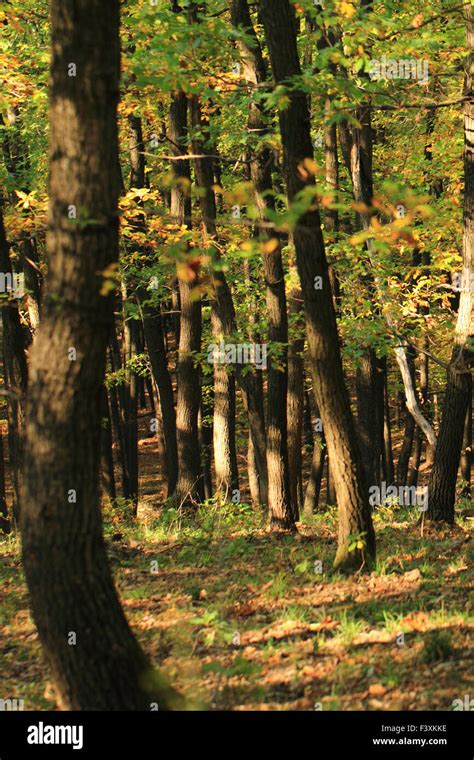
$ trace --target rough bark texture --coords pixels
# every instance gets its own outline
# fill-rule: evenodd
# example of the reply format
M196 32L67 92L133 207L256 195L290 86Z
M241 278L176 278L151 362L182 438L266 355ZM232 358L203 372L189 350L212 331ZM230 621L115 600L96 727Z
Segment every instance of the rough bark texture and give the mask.
M368 502L368 495L342 368L337 327L318 210L310 210L300 218L294 230L294 237L298 268L304 300L309 355L314 389L323 422L331 465L334 475L339 513L339 544L335 564L340 567L358 567L375 555L375 540ZM288 94L289 106L280 113L280 128L282 137L288 194L291 201L308 184L298 168L303 160L313 155L310 133L310 117L304 93L292 90ZM279 83L301 73L296 42L295 16L288 0L260 0L259 6L267 39L274 78ZM365 552L349 551L350 536L365 534ZM315 290L315 277L322 277L323 290Z
M116 108L119 92L119 0L84 0L79 5L52 0L52 59L50 107L50 200L47 247L50 265L45 296L43 318L30 353L30 377L23 484L24 505L21 522L24 565L31 598L33 613L61 706L66 709L89 710L148 709L154 700L164 709L171 706L171 695L157 677L154 681L150 666L129 628L115 590L104 547L99 502L100 428L100 399L105 367L105 352L113 321L113 296L100 295L103 279L100 273L118 259L118 197ZM84 222L78 226L67 218L70 203L83 210ZM76 77L68 77L68 64L73 60L78 68ZM76 349L76 359L71 359L70 348Z
M439 432L434 461L429 483L429 517L433 520L454 523L455 513L456 480L460 461L466 415L471 394L471 368L473 357L470 346L474 332L473 318L474 214L474 9L470 2L466 2L464 8L467 25L467 45L470 53L465 78L464 94L466 98L464 102L464 205L463 228L463 262L460 303L455 333L454 348L448 372L447 384L441 424Z

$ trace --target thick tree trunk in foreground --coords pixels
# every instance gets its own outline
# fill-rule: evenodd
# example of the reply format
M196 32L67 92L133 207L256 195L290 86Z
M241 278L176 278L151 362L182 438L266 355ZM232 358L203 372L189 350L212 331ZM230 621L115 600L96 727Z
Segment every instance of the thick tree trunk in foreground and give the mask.
M34 617L62 708L78 710L150 710L150 702L158 702L160 709L170 708L173 694L156 676L128 626L116 593L104 547L99 503L100 427L100 398L104 374L106 347L113 323L113 297L101 295L103 280L101 273L118 259L118 194L116 106L119 94L119 0L85 0L75 4L54 0L51 4L52 26L52 75L50 115L50 203L47 245L50 264L41 323L31 351L22 518L23 559ZM71 203L88 215L80 226L67 219ZM71 60L77 65L76 77L67 76Z
M316 399L322 417L332 471L334 475L339 513L339 544L335 563L337 567L357 568L375 557L375 539L370 513L363 469L343 373L338 334L319 215L318 210L309 210L299 220L294 229L294 239L305 309L308 345L312 376ZM280 114L280 127L283 143L287 188L290 201L309 185L308 173L301 173L301 162L313 156L310 132L310 116L305 95L292 89L287 94L289 104ZM278 84L301 73L296 42L296 25L294 13L288 0L260 0L259 5L267 39L274 78ZM363 535L365 543L364 550L349 551L351 537ZM322 289L315 289L315 283L322 283Z

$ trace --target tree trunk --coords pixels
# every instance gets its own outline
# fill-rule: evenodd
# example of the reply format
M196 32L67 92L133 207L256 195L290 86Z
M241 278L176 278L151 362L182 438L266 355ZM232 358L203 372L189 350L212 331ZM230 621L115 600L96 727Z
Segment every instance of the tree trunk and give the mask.
M236 445L235 440L235 376L226 365L215 362L214 368L213 452L217 494L222 501L230 501L233 491L239 489ZM215 195L213 190L214 172L212 157L206 157L193 160L197 187L202 191L199 200L201 208L206 246L215 260L219 260L216 220L217 211ZM200 103L197 95L191 98L191 123L193 130L202 137L193 136L192 145L193 153L204 155L207 151L206 136L209 141L209 125L202 115ZM218 273L215 277L216 297L211 300L211 319L213 339L218 343L224 338L225 329L217 303L220 293L222 273Z
M137 353L137 339L138 323L133 319L124 320L123 361L125 369L126 402L124 409L124 428L125 448L127 452L129 498L132 502L134 514L136 515L138 506L139 474L138 451L138 391L136 374L130 367L130 362Z
M322 481L327 449L324 435L324 431L320 430L318 425L315 429L312 459L310 475L306 489L304 505L304 514L308 516L314 513L318 509ZM316 410L317 415L320 413Z
M462 497L466 498L470 498L471 494L472 455L472 376L471 381L470 396L468 404L464 429L463 443L461 457L461 478L464 483L461 494Z
M111 417L107 390L104 385L102 390L101 399L101 480L103 492L113 501L116 497L116 493L112 445Z
M101 295L102 272L118 260L118 147L116 107L119 94L120 58L118 1L83 0L79 5L51 0L52 60L50 103L50 202L47 242L49 269L41 323L30 353L30 377L23 485L24 503L21 522L24 566L36 623L62 709L79 710L147 710L155 700L163 710L172 705L172 693L153 672L129 628L115 590L104 547L99 502L100 429L100 397L104 377L106 347L113 325L113 295ZM67 215L70 204L88 212L81 225L71 223ZM67 76L71 59L76 65L77 77Z
M388 376L387 361L385 357L383 364L383 400L384 404L383 423L383 442L384 464L384 476L385 480L389 485L393 485L395 481L394 464L392 444L392 433L388 386Z
M6 499L5 480L5 468L4 449L3 432L0 427L0 532L7 534L9 534L11 530Z
M143 330L154 380L157 389L163 427L166 462L167 492L167 497L174 493L176 487L178 472L178 465L176 419L172 381L168 366L163 327L163 321L159 305L150 302L151 295L140 281L136 286L135 293L139 305L142 318ZM143 188L147 186L146 159L143 150L143 131L141 118L131 115L129 121L130 161L131 165L130 188ZM145 227L144 223L138 222L138 226Z
M460 302L456 327L453 353L448 371L447 384L441 423L429 485L429 517L433 520L454 524L455 510L456 482L462 447L466 415L470 399L472 382L471 373L473 354L470 346L474 332L473 324L474 210L474 9L471 2L466 2L463 7L467 24L467 43L469 54L465 77L464 98L464 189L463 240L463 264Z
M339 512L339 543L335 563L337 567L353 569L370 562L375 555L375 539L369 507L367 490L347 391L344 380L337 327L321 228L319 210L308 210L298 221L293 230L298 269L304 300L309 354L315 396L321 414L334 476ZM288 198L293 201L300 191L312 186L311 180L301 174L299 168L305 158L312 158L313 154L310 132L310 118L305 95L293 87L287 94L288 106L280 112L280 128L283 145ZM296 41L295 13L287 0L260 0L259 7L264 25L274 78L277 84L301 74ZM350 541L354 535L363 537L364 548L350 551ZM315 290L315 283L322 283L322 289Z
M200 369L195 364L193 354L201 350L201 298L193 298L192 292L197 282L178 277L180 302L180 324L177 368L178 388L176 414L178 460L178 477L174 497L179 503L198 502L204 498L204 492L201 471L198 418L200 403ZM181 226L185 224L190 225L191 203L189 193L179 185L180 178L190 182L190 168L188 158L172 162L175 183L171 191L171 215L174 223ZM176 92L172 95L170 111L170 135L173 153L177 156L185 154L188 141L187 132L187 98L183 92Z
M297 482L293 491L290 487L287 412L288 390L288 324L285 282L280 240L275 236L276 248L271 251L263 251L263 262L265 281L269 341L279 352L278 357L270 357L267 373L268 394L267 417L267 450L266 455L268 479L268 502L269 526L271 530L292 529L298 516L298 501L291 498L293 494L297 495ZM256 201L261 221L265 218L266 207L274 208L271 198L273 187L271 170L272 156L270 147L261 141L269 131L261 102L251 102L248 123L249 135L258 135L259 141L255 150L251 147L250 176L254 186ZM235 28L243 27L254 42L252 48L241 39L238 43L244 65L244 75L249 85L264 84L266 80L266 69L260 46L251 21L247 0L234 0L231 4L231 17ZM263 227L257 224L256 230L263 242L269 239Z
M288 430L288 452L291 499L296 521L303 508L302 459L303 435L304 389L304 336L290 339L288 354L288 391L287 408ZM289 309L295 320L294 329L301 330L302 312L302 298L300 288L294 288L289 294Z
M22 328L17 300L9 299L1 308L3 331L3 355L5 388L8 393L7 398L8 424L8 439L10 463L13 485L13 515L17 521L21 513L20 474L23 462L23 440L25 421L25 399L28 382L28 370L25 351L25 335ZM5 233L2 210L0 207L0 271L11 274L12 270L9 252L9 248Z

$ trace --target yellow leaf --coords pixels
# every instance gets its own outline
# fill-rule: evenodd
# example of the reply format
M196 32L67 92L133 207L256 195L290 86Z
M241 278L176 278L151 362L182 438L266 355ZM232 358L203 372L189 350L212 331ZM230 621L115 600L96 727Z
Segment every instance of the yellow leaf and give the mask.
M273 253L279 246L279 240L276 238L271 238L271 239L262 244L262 251L265 253Z

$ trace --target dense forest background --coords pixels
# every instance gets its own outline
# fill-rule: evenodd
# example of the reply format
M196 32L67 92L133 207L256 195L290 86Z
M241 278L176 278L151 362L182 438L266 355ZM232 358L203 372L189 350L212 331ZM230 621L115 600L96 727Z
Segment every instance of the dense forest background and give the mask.
M193 2L189 0L5 0L0 6L0 270L2 353L0 464L0 626L3 652L0 708L36 709L470 709L472 618L472 378L474 206L474 7L454 0L281 0Z

